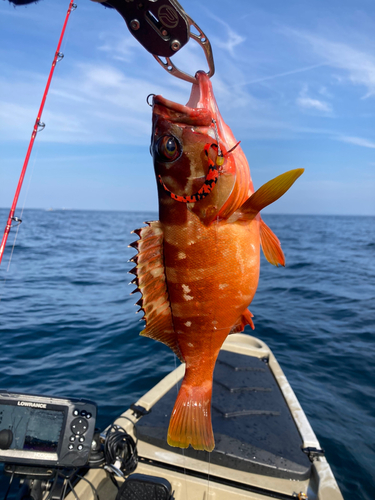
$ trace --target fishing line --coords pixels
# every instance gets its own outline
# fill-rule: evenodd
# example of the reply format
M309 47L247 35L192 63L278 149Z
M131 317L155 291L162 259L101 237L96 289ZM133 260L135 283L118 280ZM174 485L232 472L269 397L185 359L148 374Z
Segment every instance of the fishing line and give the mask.
M178 396L178 384L177 373L176 375L176 381L175 385L176 389L176 393ZM177 357L174 353L174 359L175 371L177 368Z
M13 245L11 251L7 268L6 272L9 272L11 262L13 254L19 229L20 224L19 226L18 224L16 232L14 239ZM5 285L6 279L4 282L4 287Z
M183 461L183 466L185 482L185 496L187 500L188 500L188 485L187 483L188 479L186 471L186 460L187 458L185 454L185 449L183 448L180 450L182 451Z
M36 147L34 159L29 176L29 179L24 198L24 200L20 215L18 218L21 222L18 223L11 251L6 271L8 274L10 267L11 263L13 254L15 247L18 234L22 220L24 210L33 174L40 146L40 142L38 142ZM0 302L2 300L6 285L7 279L7 273L2 282L0 298Z
M210 490L210 472L211 456L211 452L208 452L209 457L208 464L208 491L207 496L208 500L209 500Z
M29 179L25 194L23 205L21 211L20 218L22 218L29 190L31 184L31 180L33 175L34 169L38 155L40 147L40 140L37 144L35 154L33 163L29 177Z
M63 42L62 53L64 54L66 49L69 38L69 37L71 30L71 24L68 23L67 28L65 33ZM69 15L69 18L72 13L72 12L76 10L77 6L76 3L73 3L71 11Z
M39 151L40 147L40 142L38 142L36 148L34 159L29 176L28 184L26 190L22 207L19 219L22 221L23 214L26 203L31 182L35 166ZM8 263L7 270L6 272L9 272L11 262L19 230L20 228L20 224L18 224L10 256ZM5 280L4 282L4 287L5 285Z
M219 222L219 218L220 217L216 216L215 225L214 238L215 236L215 259L221 258L218 254L218 238ZM209 500L210 480L210 470L211 456L211 452L208 452L208 459L207 482L207 500ZM216 327L217 321L217 309L215 306L214 320L215 322L214 327L214 331L218 333L219 329ZM210 337L210 352L212 352L212 346L213 336L214 332ZM214 122L216 133L217 133L216 123L215 119ZM212 410L212 393L211 395L211 412ZM218 144L218 151L220 150L219 143ZM213 374L212 376L212 386L213 384ZM212 419L212 412L211 414L211 421ZM213 391L213 386L212 389Z
M216 120L214 119L212 119L212 121L214 125L214 129L215 135L217 142L218 152L218 156L221 156L222 154L220 146L219 137L217 126Z
M183 466L185 482L185 495L187 500L188 500L187 478L186 467L186 460L185 451L182 447L181 449L181 453L183 458ZM176 374L176 380L175 384L176 390L176 395L178 396L179 389L178 386L179 379L177 377L177 373L175 372ZM175 370L177 369L177 357L175 354L174 357Z

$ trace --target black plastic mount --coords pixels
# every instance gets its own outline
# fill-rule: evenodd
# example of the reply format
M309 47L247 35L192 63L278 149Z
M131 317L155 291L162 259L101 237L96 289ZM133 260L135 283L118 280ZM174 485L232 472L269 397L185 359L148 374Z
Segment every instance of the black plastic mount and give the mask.
M137 417L135 418L139 418L148 414L152 411L151 410L147 410L143 407L134 403L130 405L130 409L134 412L132 413Z
M325 456L325 450L323 449L318 449L314 447L304 447L306 448L302 448L302 451L308 455L309 459L313 462L316 458L323 457Z

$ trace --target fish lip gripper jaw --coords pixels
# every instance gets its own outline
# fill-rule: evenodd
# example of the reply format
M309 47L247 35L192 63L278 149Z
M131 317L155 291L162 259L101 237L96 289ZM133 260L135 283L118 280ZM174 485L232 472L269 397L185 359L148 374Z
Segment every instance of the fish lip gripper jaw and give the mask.
M151 53L161 66L169 73L176 77L194 84L198 81L193 75L181 70L172 62L171 57L179 51L190 39L194 39L203 49L209 68L207 74L210 78L214 75L215 69L211 44L206 35L176 0L161 0L157 2L150 0L139 2L116 0L111 0L105 3L116 9L124 19L130 32L147 51ZM193 26L195 33L191 30Z

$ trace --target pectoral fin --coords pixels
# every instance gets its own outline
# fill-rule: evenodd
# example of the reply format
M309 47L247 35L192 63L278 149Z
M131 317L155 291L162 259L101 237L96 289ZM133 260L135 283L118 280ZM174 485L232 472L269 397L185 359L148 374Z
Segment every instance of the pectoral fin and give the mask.
M276 235L272 231L264 222L261 218L260 221L260 239L263 252L268 262L276 266L280 265L285 266L285 259L283 251L282 251L280 242Z
M304 169L300 168L286 172L269 181L262 186L248 198L239 210L241 219L246 218L252 218L264 208L279 199L293 184L304 171Z
M148 226L133 231L139 236L140 239L130 245L138 250L138 254L132 259L137 265L130 272L137 276L132 283L137 285L136 291L141 293L142 297L137 303L145 313L146 328L139 334L161 342L168 346L179 358L182 362L184 361L179 350L173 326L172 317L165 276L165 271L163 259L163 232L159 221L148 222Z

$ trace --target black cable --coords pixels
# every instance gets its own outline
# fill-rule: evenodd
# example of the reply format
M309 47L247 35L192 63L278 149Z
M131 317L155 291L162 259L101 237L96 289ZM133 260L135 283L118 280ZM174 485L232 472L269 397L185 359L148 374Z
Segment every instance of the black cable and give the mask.
M134 472L138 464L138 457L136 443L132 437L120 426L112 424L110 428L108 429L104 445L104 457L107 465L113 465L118 459L121 463L120 470L127 475Z
M52 498L52 494L54 491L57 484L57 474L53 480L54 481L49 481L51 484L51 486L48 494L45 500L50 500Z
M61 499L65 499L68 485L67 479L64 479L63 491L61 497Z
M76 474L77 468L75 468L69 473L71 474L65 474L57 469L55 477L53 479L53 483L51 480L51 488L45 500L51 500L52 496L53 493L57 485L57 482L59 477L63 479L64 481L62 488L63 486L63 492L61 496L61 500L65 499L65 497L67 493L67 489L68 485L72 486L70 481L72 477ZM74 491L73 494L77 499L77 497Z
M83 476L82 476L78 474L77 473L77 477L81 479L82 480L86 481L91 487L94 495L95 498L96 496L96 500L100 500L97 489L93 484L93 483Z
M76 468L70 472L70 474L63 475L65 474L61 473L60 472L60 477L64 478L65 484L64 492L63 493L61 497L61 499L65 499L68 493L68 485L70 489L70 491L74 496L76 500L80 500L79 499L71 482L71 480L76 474L77 476L77 468Z
M3 499L4 500L6 500L8 496L9 492L11 488L12 483L14 478L14 470L13 470L8 486L7 490Z
M133 426L134 433L136 440L135 444L137 445L138 443L138 433L137 428L135 422L126 416L125 415L121 415L117 420L122 419L120 418L128 420Z
M109 469L104 469L107 473L107 475L110 479L116 488L119 490L120 487L115 478L113 472L108 470Z
M67 482L68 486L69 485L71 493L73 494L76 500L80 500L79 499L72 484L70 479L68 479Z

